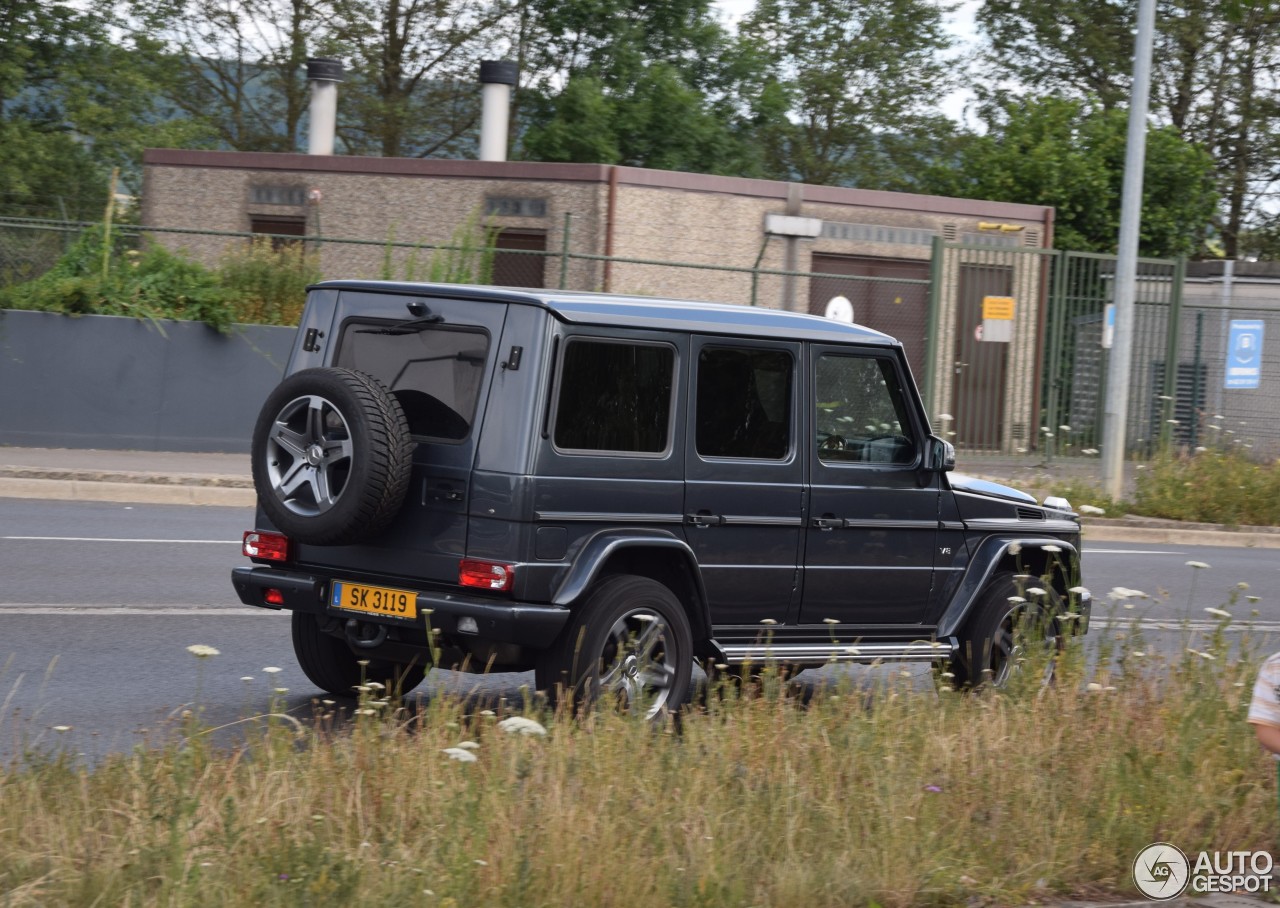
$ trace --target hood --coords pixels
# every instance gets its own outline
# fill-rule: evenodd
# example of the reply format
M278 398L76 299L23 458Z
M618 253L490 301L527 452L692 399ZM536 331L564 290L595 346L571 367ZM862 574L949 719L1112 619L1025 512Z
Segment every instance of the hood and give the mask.
M1036 499L1029 494L1005 485L959 473L951 472L946 475L950 485L954 490L995 497L1032 505L1038 505Z

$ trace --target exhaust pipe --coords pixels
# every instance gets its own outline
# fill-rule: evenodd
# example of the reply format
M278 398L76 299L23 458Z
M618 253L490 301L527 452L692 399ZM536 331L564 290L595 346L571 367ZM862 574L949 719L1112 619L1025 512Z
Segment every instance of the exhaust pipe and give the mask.
M479 160L484 161L506 161L507 153L511 91L517 83L518 71L514 60L481 61L479 80L482 86L482 109Z
M308 155L332 155L334 151L336 128L337 86L343 79L343 67L340 61L327 58L313 58L307 60L307 78L311 86L311 95L309 111L309 133Z

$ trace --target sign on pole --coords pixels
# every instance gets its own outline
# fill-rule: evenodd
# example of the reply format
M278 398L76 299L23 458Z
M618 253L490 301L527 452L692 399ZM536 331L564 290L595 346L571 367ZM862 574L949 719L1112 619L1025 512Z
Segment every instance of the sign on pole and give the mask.
M1229 327L1228 349L1224 387L1228 389L1257 389L1260 384L1264 322L1260 320L1231 320Z

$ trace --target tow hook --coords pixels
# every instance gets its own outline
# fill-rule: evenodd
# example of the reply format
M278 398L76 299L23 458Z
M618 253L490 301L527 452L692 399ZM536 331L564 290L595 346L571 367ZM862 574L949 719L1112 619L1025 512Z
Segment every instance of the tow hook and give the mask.
M386 626L363 623L354 618L348 620L345 626L345 633L348 641L352 646L362 649L374 649L386 641L388 632Z

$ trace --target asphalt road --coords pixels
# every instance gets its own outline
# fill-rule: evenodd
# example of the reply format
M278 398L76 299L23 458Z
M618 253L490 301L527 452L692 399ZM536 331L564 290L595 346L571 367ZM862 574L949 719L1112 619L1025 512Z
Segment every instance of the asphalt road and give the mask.
M239 538L252 523L251 509L0 499L0 754L58 746L96 756L170 733L181 710L198 704L210 725L223 725L268 709L275 687L288 689L278 696L295 714L308 715L315 692L295 664L289 639L288 615L240 606L231 589L227 572L240 563ZM1217 620L1203 609L1228 605L1234 615L1257 624L1248 634L1260 647L1280 649L1280 549L1107 544L1086 545L1084 582L1098 599L1094 640L1136 620L1166 649L1189 645L1181 622L1187 618L1203 634ZM520 698L532 675L468 676L436 671L424 689L472 692L486 699ZM1131 598L1132 610L1107 600L1115 586L1141 590L1150 598ZM200 662L185 649L195 642L215 646L221 655ZM1210 565L1202 570L1186 565L1189 560ZM928 684L924 668L910 670Z

